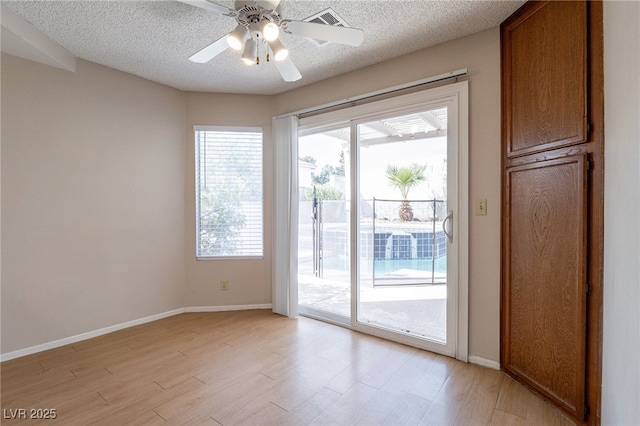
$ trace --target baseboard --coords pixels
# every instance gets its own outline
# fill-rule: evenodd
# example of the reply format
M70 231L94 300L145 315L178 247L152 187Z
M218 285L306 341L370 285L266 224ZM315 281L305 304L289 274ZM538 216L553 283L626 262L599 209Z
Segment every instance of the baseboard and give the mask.
M262 309L271 309L273 304L255 304L251 305L206 306L181 308L115 325L57 340L0 355L0 362L2 362L29 355L82 341L131 327L154 321L187 312L216 312L245 310Z
M40 352L75 343L131 327L165 318L186 312L184 308L180 308L175 310L165 312L119 324L65 338L42 344L34 346L0 355L0 362L6 361Z
M272 304L261 304L239 305L213 306L199 306L189 307L185 308L185 312L215 312L234 311L247 310L268 309L272 309Z
M487 359L477 356L473 355L469 355L468 359L469 363L475 364L478 365L496 370L500 370L500 363L492 360Z

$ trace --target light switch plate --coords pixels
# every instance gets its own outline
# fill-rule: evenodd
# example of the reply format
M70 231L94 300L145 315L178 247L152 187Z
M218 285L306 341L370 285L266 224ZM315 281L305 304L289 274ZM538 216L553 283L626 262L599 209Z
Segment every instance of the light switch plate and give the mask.
M487 215L487 200L485 199L476 199L474 205L475 215L481 216L486 215Z

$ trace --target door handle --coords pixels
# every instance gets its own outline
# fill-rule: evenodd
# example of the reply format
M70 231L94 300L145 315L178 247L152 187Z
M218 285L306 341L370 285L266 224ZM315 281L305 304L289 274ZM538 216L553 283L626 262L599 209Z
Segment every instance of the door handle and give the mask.
M453 229L452 226L450 232L448 229L448 224L450 224L453 219L453 212L451 209L448 214L444 220L442 224L443 230L449 241L449 243L453 243Z

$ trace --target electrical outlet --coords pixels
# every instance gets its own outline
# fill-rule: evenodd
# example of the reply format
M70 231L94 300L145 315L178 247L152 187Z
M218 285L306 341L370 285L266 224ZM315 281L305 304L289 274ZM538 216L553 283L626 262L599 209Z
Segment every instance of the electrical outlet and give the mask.
M487 215L487 200L485 199L479 199L475 200L475 215Z
M229 283L228 280L221 280L220 283L220 290L223 291L227 291L229 287Z

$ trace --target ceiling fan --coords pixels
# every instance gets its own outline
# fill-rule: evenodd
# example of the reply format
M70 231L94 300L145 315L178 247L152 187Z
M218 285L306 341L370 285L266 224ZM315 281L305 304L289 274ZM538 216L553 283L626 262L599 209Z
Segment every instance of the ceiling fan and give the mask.
M265 49L267 62L273 56L275 65L285 81L292 82L300 79L301 75L289 56L288 51L279 38L280 32L348 45L356 47L364 41L364 33L361 29L321 24L311 22L281 19L279 5L281 0L235 0L234 10L207 0L176 0L182 3L233 18L238 22L235 29L189 57L192 62L201 63L206 63L230 47L235 50L243 52L241 58L247 65L258 64L260 60L259 52L261 48Z

